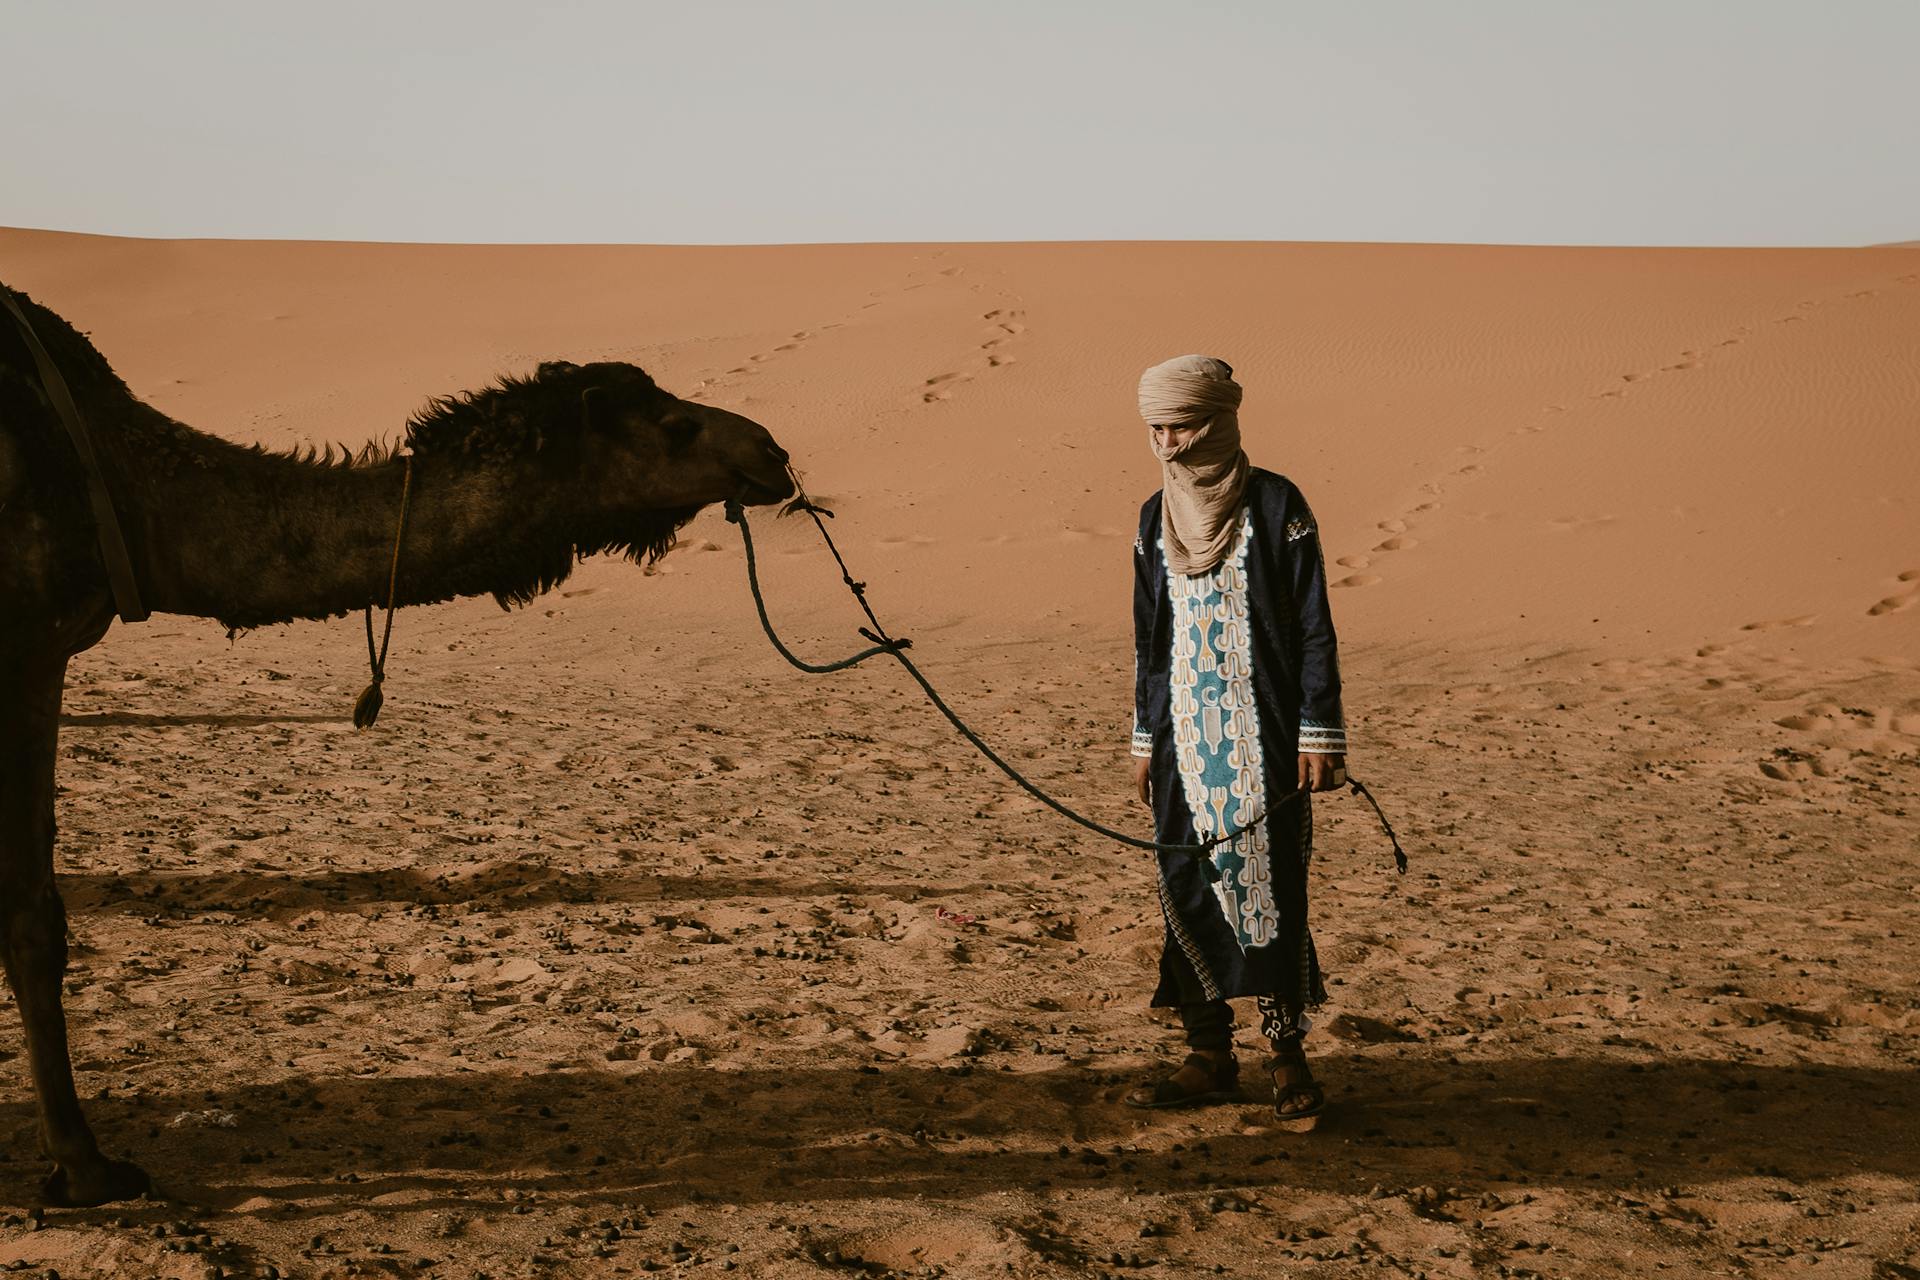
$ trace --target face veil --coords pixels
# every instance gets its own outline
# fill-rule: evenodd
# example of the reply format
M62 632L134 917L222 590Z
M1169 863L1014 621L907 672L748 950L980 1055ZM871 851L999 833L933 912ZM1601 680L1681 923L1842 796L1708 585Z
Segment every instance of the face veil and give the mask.
M1183 445L1162 447L1149 440L1163 471L1162 530L1168 568L1188 576L1210 572L1223 560L1233 536L1250 466L1242 447L1237 415L1243 392L1227 363L1209 356L1185 355L1155 365L1141 376L1138 391L1139 412L1149 426L1199 427Z

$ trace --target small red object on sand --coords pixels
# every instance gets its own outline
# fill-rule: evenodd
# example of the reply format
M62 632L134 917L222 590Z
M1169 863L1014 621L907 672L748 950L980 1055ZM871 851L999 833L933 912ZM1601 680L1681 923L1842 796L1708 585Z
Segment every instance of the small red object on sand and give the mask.
M977 922L978 916L948 911L945 907L936 906L936 919L961 926Z

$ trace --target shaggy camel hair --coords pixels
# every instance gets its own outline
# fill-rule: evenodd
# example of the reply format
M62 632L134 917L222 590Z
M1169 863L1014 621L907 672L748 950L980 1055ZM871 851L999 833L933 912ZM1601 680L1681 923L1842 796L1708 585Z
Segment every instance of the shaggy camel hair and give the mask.
M578 558L608 550L648 562L670 550L680 529L701 507L733 497L764 505L792 494L786 454L761 425L726 411L677 399L632 364L553 362L475 393L433 400L408 423L403 446L413 457L410 507L400 561L398 604L420 604L491 593L504 607L524 603L565 579ZM43 1194L54 1205L91 1205L139 1195L150 1183L138 1165L104 1158L79 1106L70 1065L60 991L67 961L66 918L53 873L55 769L58 722L68 659L99 641L116 617L79 459L41 384L27 346L12 323L0 323L0 829L0 950L25 1031L46 1153L54 1163ZM186 427L135 398L89 341L56 314L16 294L89 424L99 465L124 532L140 594L151 611L214 618L234 629L341 615L386 600L405 466L397 447L369 447L350 457L280 454L235 444Z

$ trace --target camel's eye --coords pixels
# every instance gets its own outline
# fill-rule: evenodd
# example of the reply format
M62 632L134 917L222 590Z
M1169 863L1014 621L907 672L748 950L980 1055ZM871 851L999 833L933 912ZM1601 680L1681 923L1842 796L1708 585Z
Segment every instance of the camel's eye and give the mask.
M699 423L690 419L677 418L664 421L661 425L669 450L676 452L681 451L689 447L700 433L701 428Z

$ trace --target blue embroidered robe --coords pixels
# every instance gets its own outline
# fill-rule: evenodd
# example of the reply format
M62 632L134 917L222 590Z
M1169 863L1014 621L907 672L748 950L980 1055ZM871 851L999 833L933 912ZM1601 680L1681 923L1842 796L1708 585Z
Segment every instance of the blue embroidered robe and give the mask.
M1310 798L1296 793L1299 752L1345 752L1336 644L1316 523L1301 493L1283 476L1256 468L1249 475L1241 529L1222 564L1209 575L1169 575L1161 542L1162 496L1157 493L1144 504L1135 549L1136 702L1133 752L1148 758L1158 840L1190 844L1265 812L1263 824L1203 857L1158 854L1159 890L1167 929L1154 1005L1167 1006L1240 996L1270 995L1298 1008L1319 1003L1325 996L1307 917L1307 878L1312 839Z

